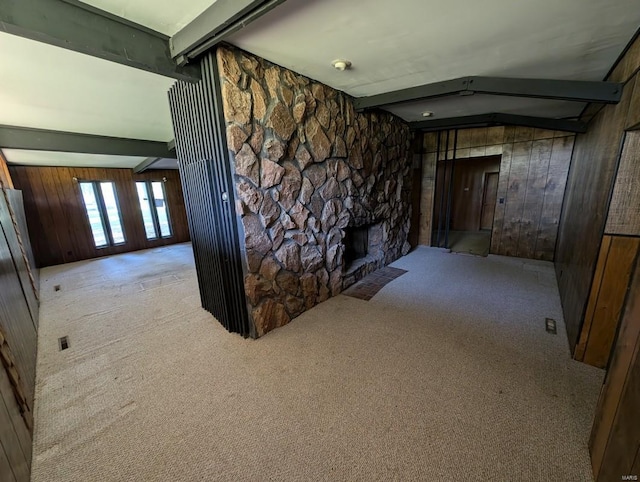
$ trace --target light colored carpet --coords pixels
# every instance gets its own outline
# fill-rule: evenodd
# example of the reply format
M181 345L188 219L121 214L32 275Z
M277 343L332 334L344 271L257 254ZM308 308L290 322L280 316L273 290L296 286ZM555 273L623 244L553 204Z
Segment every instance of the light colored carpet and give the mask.
M437 249L419 248L392 265L409 271L384 287L370 302L339 295L255 342L227 332L201 308L189 244L42 269L42 302L40 326L33 478L34 482L342 480L354 481L423 480L542 481L591 480L587 441L603 372L570 360L551 264L491 256L484 258L451 255ZM545 333L544 317L557 318L559 335ZM71 348L59 352L57 338L68 334Z

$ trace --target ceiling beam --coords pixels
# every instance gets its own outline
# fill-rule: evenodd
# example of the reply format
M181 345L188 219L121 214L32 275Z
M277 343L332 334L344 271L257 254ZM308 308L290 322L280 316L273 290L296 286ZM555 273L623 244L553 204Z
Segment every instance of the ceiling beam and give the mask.
M569 120L496 113L485 114L420 121L414 122L410 122L409 126L413 129L425 131L434 131L448 129L492 126L499 125L512 125L578 133L584 133L587 129L587 124L579 121Z
M50 151L144 157L175 158L175 151L170 150L167 142L133 139L58 131L12 126L0 125L0 148Z
M0 31L100 58L157 74L181 80L192 81L199 81L199 71L195 66L181 67L172 59L169 46L169 37L76 0L1 0L0 5Z
M284 2L286 0L218 0L182 29L171 37L170 42L171 55L180 65L184 65L188 60L196 57L226 39L232 34L244 27Z
M612 82L539 79L525 79L494 77L485 77L471 76L429 84L371 96L354 99L354 104L357 110L361 110L408 102L426 100L445 96L484 94L560 100L582 102L615 104L619 102L622 94L623 84Z
M136 166L133 169L134 173L139 173L143 172L151 167L151 166L162 158L158 157L148 157Z

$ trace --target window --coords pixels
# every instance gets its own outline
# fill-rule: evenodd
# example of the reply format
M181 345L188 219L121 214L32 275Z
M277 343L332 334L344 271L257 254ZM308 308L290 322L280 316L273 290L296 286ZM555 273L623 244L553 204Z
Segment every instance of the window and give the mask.
M163 182L155 181L145 181L141 182L136 182L136 186L144 224L146 235L149 240L161 237L166 238L172 236L170 217L166 200L166 195Z
M112 182L90 181L92 182L79 182L93 237L95 246L98 248L123 244L125 240L120 213L114 183Z

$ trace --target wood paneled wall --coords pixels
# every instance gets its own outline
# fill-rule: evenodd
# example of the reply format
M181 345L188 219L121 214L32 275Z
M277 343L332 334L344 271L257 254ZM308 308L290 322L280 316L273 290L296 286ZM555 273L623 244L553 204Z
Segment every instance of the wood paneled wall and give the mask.
M588 106L582 119L589 121L588 132L577 136L568 182L561 222L556 263L560 292L569 339L575 357L598 366L607 366L607 373L596 412L590 443L593 472L597 482L606 482L640 475L640 366L640 218L638 186L640 175L638 164L639 133L632 131L640 126L640 38L636 36L626 52L606 80L625 83L621 101L618 105Z
M635 236L640 236L640 131L630 131L625 134L623 147L605 228L605 233ZM640 90L632 98L640 99Z
M501 155L500 176L492 236L491 253L495 254L552 261L554 257L556 237L574 139L575 135L562 132L511 126L501 127L462 129L425 134L424 148L421 208L421 230L420 243L430 245L433 220L435 164L445 159L464 159L497 155Z
M10 199L15 210L19 210L18 201L20 196L10 195L3 188L0 194L0 481L28 481L31 458L31 431L33 424L33 402L35 387L35 375L37 334L37 299L28 276L26 261L20 248L17 234L7 200Z
M606 235L603 240L597 263L596 270L588 302L584 323L574 355L575 359L600 368L605 368L608 362L626 295L633 267L640 248L640 237L610 236Z
M593 471L596 482L604 482L624 480L623 476L640 475L640 417L638 413L640 405L640 258L636 261L633 279L629 287L629 292L617 339L598 404L589 446L591 454Z
M609 80L625 83L622 98L618 104L601 107L592 118L588 126L588 133L577 135L569 174L559 232L556 259L556 269L568 337L572 352L575 351L583 326L583 322L592 287L596 267L606 226L608 235L622 234L629 235L638 218L637 204L627 202L638 198L633 186L639 182L637 165L633 165L637 156L632 147L623 151L622 147L626 137L632 137L630 144L636 145L637 137L624 131L637 125L640 120L640 110L636 106L640 101L640 86L636 72L640 64L640 44L638 40L614 70ZM619 182L615 191L616 173L621 166ZM609 219L610 201L613 194L612 215ZM621 163L621 153L625 151L625 161Z
M179 174L177 170L150 170L135 175L131 169L113 169L9 166L9 170L16 188L23 191L26 215L36 263L41 267L188 241L189 234ZM82 181L111 181L115 183L126 241L123 245L101 248L95 247L79 186L74 177ZM147 240L135 185L135 180L162 180L164 176L167 180L165 187L173 230L173 237Z

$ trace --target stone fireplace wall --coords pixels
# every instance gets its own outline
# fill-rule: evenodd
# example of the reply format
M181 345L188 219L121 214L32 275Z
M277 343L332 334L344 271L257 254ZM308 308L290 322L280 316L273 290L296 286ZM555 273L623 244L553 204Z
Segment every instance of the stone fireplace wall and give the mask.
M250 313L258 336L285 324L306 310L336 294L366 274L393 261L409 250L407 239L410 215L410 131L405 123L392 115L377 113L355 113L350 96L232 47L221 47L217 54L221 80L228 146L234 166L237 208L244 230L246 257L245 289ZM369 236L370 249L365 261L355 272L345 276L343 237L348 226L379 225Z

